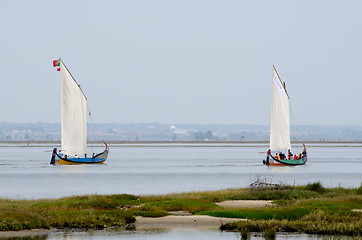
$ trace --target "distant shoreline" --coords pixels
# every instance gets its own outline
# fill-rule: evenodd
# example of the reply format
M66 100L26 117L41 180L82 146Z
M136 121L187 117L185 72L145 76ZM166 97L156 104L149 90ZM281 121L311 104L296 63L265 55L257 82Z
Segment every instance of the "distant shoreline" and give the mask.
M269 147L269 141L107 141L108 146L113 147ZM336 147L334 144L341 144L337 146L338 147L362 147L362 146L353 146L348 144L360 144L362 145L362 141L349 141L331 140L327 141L323 140L312 140L310 141L292 141L291 143L295 145L304 143L308 147ZM48 146L57 147L61 145L60 141L0 141L0 147L50 147ZM104 145L103 141L89 141L88 144L90 146L100 147Z

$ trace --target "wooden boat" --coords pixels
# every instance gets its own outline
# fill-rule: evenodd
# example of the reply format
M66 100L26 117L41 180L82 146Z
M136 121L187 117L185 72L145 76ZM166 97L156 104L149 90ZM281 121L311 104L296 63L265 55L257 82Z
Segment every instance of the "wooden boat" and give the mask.
M295 155L291 153L290 132L290 119L289 100L289 96L286 90L285 83L282 82L274 66L273 67L273 72L272 95L270 117L270 147L267 152L267 156L263 163L269 166L280 166L284 165L293 166L302 165L307 162L307 150L305 145L303 144L304 148L302 152Z
M109 150L107 145L104 141L106 147L104 151L98 154L93 153L91 157L87 156L87 99L80 86L73 77L61 59L53 61L53 66L58 68L57 70L61 72L61 151L54 147L51 159L50 164L102 164L107 159Z

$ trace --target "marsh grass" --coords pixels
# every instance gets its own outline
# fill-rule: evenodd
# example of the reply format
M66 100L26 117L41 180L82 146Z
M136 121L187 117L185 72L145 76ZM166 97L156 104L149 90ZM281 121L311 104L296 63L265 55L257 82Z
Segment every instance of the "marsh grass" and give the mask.
M241 239L243 240L250 239L250 231L246 228L240 228L239 230L241 235Z
M204 200L206 201L216 203L214 202L219 202L227 200L230 200L230 196L248 191L247 189L223 189L225 190L213 191L194 192L169 194L158 196L160 195L154 195L144 196L143 199L150 201L168 200L171 199L191 199Z
M251 232L264 232L268 229L275 228L277 232L301 232L309 234L334 235L342 235L359 236L362 234L361 229L361 221L355 223L349 224L343 223L319 222L302 221L276 220L257 220L259 221L235 222L222 225L220 229L223 230L241 231L241 228L243 232L246 229Z
M362 195L362 182L359 187L359 188L356 189L356 193L359 195Z
M135 221L135 216L158 217L169 215L171 211L182 211L194 214L205 214L213 216L235 218L246 218L250 221L223 225L222 229L245 232L247 237L249 232L265 232L275 227L276 231L290 231L321 234L337 234L358 235L362 226L362 213L352 209L361 209L362 203L362 184L358 189L324 188L319 182L303 186L290 186L234 189L161 195L137 196L127 194L78 196L55 199L24 200L18 201L6 199L0 199L0 231L19 230L39 228L57 228L100 229L112 227L122 227L131 226ZM240 209L226 210L214 203L226 200L274 200L274 206L265 208L249 209Z
M159 208L149 205L145 204L133 209L133 213L135 216L152 217L156 218L165 216L170 215L169 213Z
M308 184L303 188L306 190L313 191L321 194L326 192L327 190L322 186L320 182L313 182L315 183Z
M155 210L151 211L153 210L149 211L137 211L133 213L137 216L139 216L155 218L162 217L170 215L171 214L165 211Z
M70 210L68 211L63 211L46 213L49 223L52 227L59 228L72 228L91 229L89 228L97 229L101 229L109 227L121 227L126 225L135 221L134 216L126 211L122 211L116 210L112 211L100 210Z
M221 227L221 229L228 230L245 231L245 229L251 232L263 232L267 229L275 227L278 232L302 232L311 234L342 235L347 235L360 236L362 227L362 213L358 212L353 212L352 209L360 208L362 205L362 196L356 195L348 195L346 196L340 196L335 199L326 198L299 200L299 201L292 202L286 207L277 207L278 211L289 213L286 215L282 214L281 216L287 216L291 212L298 211L298 209L303 209L308 211L302 211L294 218L289 217L285 218L281 218L278 216L274 216L270 219L268 214L257 215L258 217L252 214L247 216L251 221L226 224ZM240 213L245 213L245 210L240 210ZM261 211L259 210L251 210L251 214L254 211ZM253 216L255 218L249 218Z
M83 196L79 196L56 199L48 199L15 201L4 199L0 199L0 230L4 231L15 230L23 230L41 228L51 228L49 227L59 228L102 229L108 227L122 227L135 222L134 214L127 209L123 210L125 205L139 204L141 202L138 197L131 195L113 195L103 196L99 195Z
M252 220L263 220L276 219L280 220L284 219L293 220L299 219L304 216L310 213L310 210L306 208L297 207L289 208L274 208L252 209L242 209L238 210L208 211L197 213L203 215L208 215L217 217L240 218L244 218Z
M263 235L266 240L274 240L276 236L276 233L277 231L275 227L270 227L272 228L266 228L264 231Z
M219 202L229 200L281 200L304 199L320 197L320 194L316 192L304 189L303 187L297 187L287 186L282 189L268 188L250 189L252 188L238 189L228 189L217 191L210 191L196 192L173 194L169 194L161 196L145 196L141 199L152 201L158 200L179 199L200 199L205 200L211 202Z
M0 231L9 231L28 230L37 228L41 228L48 229L50 226L44 218L40 215L36 213L29 211L20 209L6 208L8 209L1 208L0 211Z
M79 209L77 210L84 209L114 209L121 206L128 205L134 205L141 204L143 201L139 199L139 197L133 195L123 194L117 195L93 195L79 196L69 197L51 200L52 199L38 200L33 202L33 204L29 205L29 208L36 209L47 209L51 208L56 209ZM24 203L29 204L29 201Z
M209 210L222 209L221 207L215 204L205 200L199 199L172 199L168 200L160 201L149 203L149 205L166 211L186 211L193 214L198 212L205 211Z

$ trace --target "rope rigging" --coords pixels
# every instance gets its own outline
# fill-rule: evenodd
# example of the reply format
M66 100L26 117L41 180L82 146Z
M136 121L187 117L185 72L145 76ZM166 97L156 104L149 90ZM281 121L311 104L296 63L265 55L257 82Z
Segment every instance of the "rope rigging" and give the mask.
M96 132L100 131L99 130L97 126L93 117L91 109L90 110L89 106L87 106L88 116L90 120L90 123L87 124L92 127L95 131ZM92 151L92 153L95 153L94 149L94 145L92 144L90 144L90 147ZM104 142L105 142L103 138L102 140Z

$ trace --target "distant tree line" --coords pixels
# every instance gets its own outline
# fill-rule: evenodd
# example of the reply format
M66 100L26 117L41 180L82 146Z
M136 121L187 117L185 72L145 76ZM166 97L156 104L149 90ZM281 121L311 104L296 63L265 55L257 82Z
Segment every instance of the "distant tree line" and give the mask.
M213 133L209 130L206 132L195 132L194 137L196 142L197 141L202 141L209 140L213 140L214 136L213 138Z

